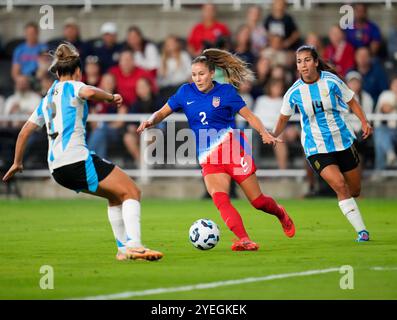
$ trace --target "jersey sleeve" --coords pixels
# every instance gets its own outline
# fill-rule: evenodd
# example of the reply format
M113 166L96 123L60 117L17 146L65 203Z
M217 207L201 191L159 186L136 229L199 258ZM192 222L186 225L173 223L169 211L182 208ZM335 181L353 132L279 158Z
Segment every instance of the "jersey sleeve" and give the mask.
M75 97L76 97L82 101L86 101L84 99L79 96L79 93L82 87L86 86L86 84L82 82L78 81L74 81L76 82L73 82L73 85Z
M238 113L246 104L245 102L234 87L230 85L230 91L229 100L228 102L232 108L232 109L234 113Z
M346 103L352 100L354 96L354 92L341 80L339 81L334 81L335 89L336 90L335 94Z
M172 96L168 99L167 104L169 105L173 112L174 112L178 111L182 109L184 104L183 95L185 85L182 85L173 96Z
M280 111L281 114L287 116L292 116L295 112L295 103L292 101L291 96L290 94L285 94L284 96L282 105Z
M39 126L39 127L43 127L45 123L45 120L43 110L43 98L40 103L36 108L35 110L29 118L28 121L29 121Z

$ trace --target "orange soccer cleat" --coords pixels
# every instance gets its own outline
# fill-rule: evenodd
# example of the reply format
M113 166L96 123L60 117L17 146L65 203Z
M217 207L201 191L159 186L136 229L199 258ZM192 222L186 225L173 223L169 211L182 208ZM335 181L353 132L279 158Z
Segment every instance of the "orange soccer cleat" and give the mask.
M285 208L280 205L279 204L279 208L283 211L284 215L285 216L281 219L279 219L285 233L287 237L293 237L295 234L295 228L294 224L292 220L288 215L285 209Z
M247 238L248 239L242 239L235 241L231 247L232 250L235 251L256 251L259 249L259 245L256 243Z
M144 260L153 261L161 259L163 257L163 253L143 247L139 247L141 248L127 248L126 255L128 259L139 260Z

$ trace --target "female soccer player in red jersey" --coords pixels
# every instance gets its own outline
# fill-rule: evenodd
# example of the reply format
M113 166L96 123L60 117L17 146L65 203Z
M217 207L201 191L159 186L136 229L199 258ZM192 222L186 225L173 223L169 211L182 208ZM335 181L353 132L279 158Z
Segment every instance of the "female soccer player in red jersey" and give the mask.
M235 116L237 112L261 135L263 143L275 145L281 141L268 133L261 122L248 108L235 89L243 81L252 79L253 75L244 62L226 51L215 49L207 49L192 62L192 76L193 82L182 85L178 90L159 111L155 112L147 121L142 122L138 129L138 133L159 123L174 111L182 110L188 118L190 128L194 131L196 138L196 149L206 187L227 226L238 238L232 245L232 251L253 251L258 250L259 246L249 238L240 215L231 203L228 194L232 178L239 183L251 204L257 209L276 216L281 223L285 233L289 237L294 236L295 232L294 224L283 207L279 205L269 196L262 193L255 173L256 169L250 148L244 135L235 129ZM213 80L216 67L223 69L231 84L221 84Z

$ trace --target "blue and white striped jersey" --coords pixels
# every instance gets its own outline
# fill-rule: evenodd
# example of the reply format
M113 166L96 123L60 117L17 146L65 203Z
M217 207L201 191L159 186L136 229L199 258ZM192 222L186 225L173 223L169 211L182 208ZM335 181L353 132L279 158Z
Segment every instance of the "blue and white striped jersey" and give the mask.
M326 71L321 71L320 79L317 82L309 84L300 79L294 83L284 96L281 114L288 116L293 115L296 107L301 115L301 125L302 129L301 140L306 157L320 153L327 153L345 150L351 146L356 137L350 125L344 116L348 114L348 107L347 103L354 97L354 92L348 88L346 84L339 78L335 75Z
M88 107L87 102L78 96L80 89L86 84L76 81L67 81L61 82L55 81L44 98L28 120L41 127L46 124L48 136L49 149L48 150L48 162L50 171L65 165L85 160L89 157L89 152L86 142L86 131L85 127L88 114Z

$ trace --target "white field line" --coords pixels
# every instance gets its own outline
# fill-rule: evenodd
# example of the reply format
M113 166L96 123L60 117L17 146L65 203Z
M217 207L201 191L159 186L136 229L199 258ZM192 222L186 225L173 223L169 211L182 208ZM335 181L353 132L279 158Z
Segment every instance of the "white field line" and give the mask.
M205 283L175 287L164 288L160 288L137 291L130 291L112 294L104 295L91 296L80 298L73 298L70 300L101 300L124 299L143 296L159 294L179 292L188 291L208 289L212 288L249 283L267 281L278 279L283 279L288 278L308 276L333 272L339 272L341 268L331 268L319 270L310 270L302 272L289 273L281 274L270 275L261 277L252 277L240 279Z
M397 267L382 267L376 266L378 267L371 267L370 270L379 271L388 271L397 270Z

